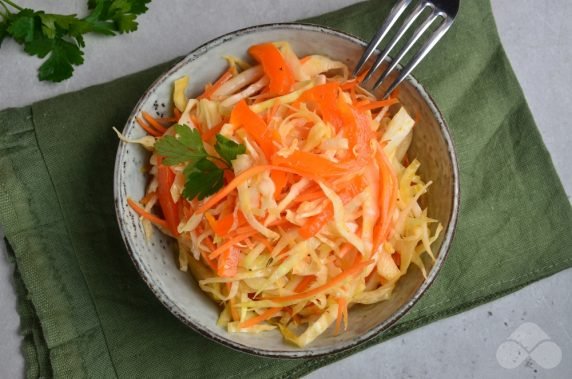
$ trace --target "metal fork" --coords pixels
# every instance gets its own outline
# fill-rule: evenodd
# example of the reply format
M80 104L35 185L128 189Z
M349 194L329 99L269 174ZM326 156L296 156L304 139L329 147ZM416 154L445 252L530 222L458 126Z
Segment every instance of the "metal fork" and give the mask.
M452 25L458 11L460 0L420 0L405 20L402 26L380 54L362 82L364 84L369 81L380 66L407 31L427 7L431 10L428 17L418 28L414 33L411 39L391 62L372 87L375 90L384 82L397 66L402 59L419 39L436 20L440 18L440 24L407 65L403 68L398 76L384 93L383 98L387 97L411 72L437 43ZM379 30L370 42L353 71L353 75L357 76L380 43L385 38L392 27L413 0L400 0L392 9Z

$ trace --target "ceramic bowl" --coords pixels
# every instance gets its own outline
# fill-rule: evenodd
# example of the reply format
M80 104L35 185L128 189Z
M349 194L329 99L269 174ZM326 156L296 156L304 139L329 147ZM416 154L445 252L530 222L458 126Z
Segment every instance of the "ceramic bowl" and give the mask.
M306 348L299 348L284 342L278 330L256 334L230 333L216 324L220 308L199 289L198 285L190 274L178 270L174 248L168 237L155 232L152 241L146 241L141 224L126 202L128 196L139 200L144 194L146 179L140 172L148 159L148 153L137 145L120 143L115 164L114 190L117 218L126 247L140 275L163 305L185 324L206 337L229 347L253 354L272 357L299 358L329 354L351 348L385 331L410 309L434 280L445 259L454 234L459 204L459 177L454 148L448 128L436 105L424 88L411 76L401 85L399 97L406 109L420 120L414 130L414 136L410 152L422 162L420 173L425 180L432 180L433 184L425 198L431 217L439 220L445 226L441 236L433 245L438 257L434 263L427 261L428 276L425 280L418 269L412 268L399 282L390 300L372 305L351 307L349 329L335 336L328 330ZM319 26L296 24L274 24L248 28L225 35L203 45L192 52L164 74L145 92L133 111L123 131L128 138L138 138L145 133L136 125L135 118L141 111L162 112L171 109L170 100L173 80L183 75L191 77L188 94L199 94L204 85L220 75L227 67L222 55L232 54L246 59L247 47L262 42L284 40L290 42L298 55L321 54L347 63L352 68L364 49L365 42L353 36Z

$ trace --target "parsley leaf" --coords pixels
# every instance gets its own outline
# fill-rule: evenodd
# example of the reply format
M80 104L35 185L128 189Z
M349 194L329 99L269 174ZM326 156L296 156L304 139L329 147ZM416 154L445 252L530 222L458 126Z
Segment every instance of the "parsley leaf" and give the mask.
M9 25L8 22L4 21L5 22L0 22L0 45L1 45L4 38L9 35L8 30L7 30Z
M148 10L147 5L151 0L89 0L88 7L93 10L87 20L101 27L103 34L110 33L115 34L115 32L122 33L135 31L139 24L135 21L138 15L144 13ZM108 27L113 24L113 27Z
M198 131L187 126L177 124L175 127L176 136L165 136L156 141L154 146L157 153L165 158L163 162L166 165L174 165L188 161L192 164L208 156L204 148L203 142Z
M216 151L220 156L221 158L225 160L230 167L232 166L232 160L236 159L237 155L244 154L246 150L245 146L237 143L227 138L220 134L216 134L216 139L217 141L214 147Z
M223 162L230 169L232 160L236 159L237 155L242 154L246 151L245 146L237 143L219 134L215 135L217 141L214 147L220 158L206 153L200 134L196 129L192 129L186 125L176 124L175 129L175 136L167 135L160 138L155 142L154 147L157 154L163 157L163 165L174 165L186 163L183 173L186 179L183 196L191 201L196 197L200 200L215 193L224 186L224 169L216 165L213 161Z
M57 82L65 79L71 77L74 69L73 66L78 65L83 63L83 53L76 44L74 44L60 39L55 41L49 57L40 67L38 76L40 80L48 80Z
M194 165L190 164L185 168L184 173L186 180L185 186L183 192L183 196L188 199L191 200L196 197L200 200L217 192L224 184L224 170L221 169L208 159L204 158L195 163Z
M36 14L33 10L29 9L24 9L17 14L13 16L10 26L7 29L8 33L19 43L23 43L32 41L36 36L37 23L36 20Z
M85 47L83 35L91 32L106 35L112 35L135 31L138 26L136 20L137 16L147 11L147 5L152 0L88 0L89 15L81 19L74 15L51 14L19 6L12 1L0 0L0 45L5 37L10 36L17 42L23 45L25 53L47 59L40 67L38 76L40 80L59 82L72 76L75 66L82 64L84 60L81 48Z

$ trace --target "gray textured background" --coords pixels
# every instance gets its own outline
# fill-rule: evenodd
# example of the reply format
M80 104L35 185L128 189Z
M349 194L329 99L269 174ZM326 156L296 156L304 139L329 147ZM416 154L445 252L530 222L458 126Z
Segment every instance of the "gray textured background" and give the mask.
M569 294L572 283L572 270L567 270L496 301L416 330L314 372L309 376L315 378L347 377L357 374L365 377L518 378L572 378L572 299ZM136 33L113 38L87 37L86 64L77 69L73 79L58 85L39 83L36 78L37 59L26 56L14 42L6 41L0 49L0 109L26 105L35 101L113 79L184 54L206 41L237 28L263 23L293 20L316 15L357 2L353 0L249 0L239 1L217 0L154 0L148 13L140 17L141 27ZM572 192L572 164L570 121L572 117L572 22L572 3L568 0L491 0L502 41L569 197ZM562 362L553 369L544 369L530 359L514 369L503 369L496 360L497 347L524 322L535 322L562 350ZM4 245L0 248L0 378L21 378L23 371L23 361L19 352L18 317L15 311L15 297L10 280L11 268L7 262ZM86 1L20 0L20 4L55 12L84 13Z

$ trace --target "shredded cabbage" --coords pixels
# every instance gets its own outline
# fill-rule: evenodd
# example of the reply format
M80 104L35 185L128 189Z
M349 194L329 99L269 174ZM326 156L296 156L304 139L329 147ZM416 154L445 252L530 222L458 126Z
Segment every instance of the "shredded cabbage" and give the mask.
M175 106L179 111L183 112L186 106L188 100L185 94L185 91L188 85L189 81L189 77L186 75L174 81L173 98L173 102Z

